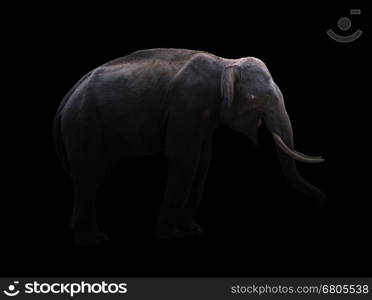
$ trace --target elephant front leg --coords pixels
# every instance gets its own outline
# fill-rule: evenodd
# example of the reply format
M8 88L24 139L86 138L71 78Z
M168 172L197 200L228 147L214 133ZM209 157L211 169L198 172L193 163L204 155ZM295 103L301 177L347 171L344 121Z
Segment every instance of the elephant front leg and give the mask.
M180 229L180 224L182 224L184 215L184 211L187 204L197 170L200 157L200 144L194 141L190 141L190 143L178 143L169 145L166 154L168 162L168 177L165 195L160 210L158 220L157 237L166 238L181 238L185 235Z
M187 204L183 213L183 220L181 225L181 229L184 234L189 235L196 234L200 234L204 232L202 228L195 220L195 214L199 206L200 202L203 197L203 193L210 163L212 138L208 137L204 142L202 148L196 175L195 175L191 190Z

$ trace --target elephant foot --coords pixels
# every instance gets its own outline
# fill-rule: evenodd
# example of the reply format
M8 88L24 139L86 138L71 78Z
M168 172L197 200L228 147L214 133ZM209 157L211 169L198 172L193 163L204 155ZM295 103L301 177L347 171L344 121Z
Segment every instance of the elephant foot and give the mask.
M182 239L184 236L183 232L180 230L175 226L169 227L160 227L158 228L155 236L156 238L165 239Z
M202 227L197 223L195 222L193 218L187 220L182 224L181 228L182 232L186 235L199 235L204 233L204 231Z
M74 234L74 240L76 245L98 245L105 244L108 242L108 238L106 234L99 229L97 229L92 231L86 232L81 232L75 231Z

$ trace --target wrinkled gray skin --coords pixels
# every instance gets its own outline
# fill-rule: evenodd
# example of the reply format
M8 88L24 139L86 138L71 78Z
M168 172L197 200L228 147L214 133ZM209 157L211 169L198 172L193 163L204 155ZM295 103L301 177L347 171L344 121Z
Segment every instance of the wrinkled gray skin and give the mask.
M257 145L256 131L262 120L268 129L279 136L289 149L294 150L291 123L286 111L282 95L263 62L253 57L244 58L237 60L221 58L205 52L179 49L152 49L139 51L107 63L95 69L83 77L66 95L57 112L54 125L56 148L65 168L74 182L74 207L71 223L76 243L81 244L106 242L107 237L97 226L95 205L96 191L109 173L112 166L119 162L153 153L164 152L168 162L168 177L166 191L159 215L157 233L158 237L177 238L188 234L201 233L202 229L193 219L202 195L210 158L212 132L219 126L226 125L246 135ZM278 146L277 153L283 173L290 183L303 194L322 201L326 198L320 190L304 180L297 172L294 159Z

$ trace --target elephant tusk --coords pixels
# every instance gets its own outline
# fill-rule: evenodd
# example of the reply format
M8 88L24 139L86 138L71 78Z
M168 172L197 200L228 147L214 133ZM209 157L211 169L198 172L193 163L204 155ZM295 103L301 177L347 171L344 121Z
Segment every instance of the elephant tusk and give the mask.
M286 145L278 134L272 132L272 133L274 140L280 149L289 156L295 160L307 163L320 163L324 161L325 160L320 157L316 157L305 155L301 153L294 150L292 150Z
M306 155L295 150L293 151L298 154L300 154L298 155L305 157L303 158L314 159L322 159L322 157L320 156L312 156ZM323 160L324 162L324 159Z

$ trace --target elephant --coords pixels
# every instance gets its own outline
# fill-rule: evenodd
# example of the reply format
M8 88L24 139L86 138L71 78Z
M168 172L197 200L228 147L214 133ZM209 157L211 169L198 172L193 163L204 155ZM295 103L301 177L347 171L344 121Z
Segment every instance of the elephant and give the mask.
M96 244L108 242L107 235L98 227L96 219L96 192L115 165L133 158L156 153L163 153L167 159L168 176L164 198L159 210L156 226L156 237L172 239L203 233L203 229L195 220L195 215L202 197L210 161L212 135L217 127L226 126L244 134L254 145L258 144L257 131L262 122L271 133L276 145L276 151L281 169L289 183L301 193L324 203L325 195L321 190L304 180L297 171L295 161L310 163L319 163L324 161L322 157L308 156L294 150L292 127L280 89L273 80L266 65L259 58L247 57L236 59L227 59L202 51L166 48L137 50L126 56L109 61L86 74L72 88L63 99L56 113L53 130L57 153L64 168L74 182L74 205L70 224L76 244Z

